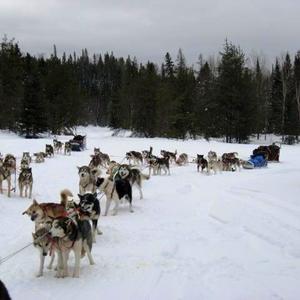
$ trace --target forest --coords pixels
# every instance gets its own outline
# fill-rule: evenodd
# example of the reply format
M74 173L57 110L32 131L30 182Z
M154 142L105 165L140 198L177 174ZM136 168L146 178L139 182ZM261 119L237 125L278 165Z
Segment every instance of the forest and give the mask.
M252 66L241 48L226 40L217 59L205 59L200 54L197 67L188 66L182 50L174 58L167 52L161 65L151 62L139 63L136 58L115 57L113 53L95 54L89 55L86 48L79 54L75 53L58 56L55 44L50 57L34 56L29 53L23 53L16 40L4 37L1 43L0 56L0 129L8 129L26 137L38 137L40 133L60 134L70 131L78 125L91 125L108 126L115 129L131 129L136 136L177 138L181 139L203 137L207 139L214 137L222 137L227 142L247 142L250 136L271 133L283 136L291 136L297 139L300 131L300 51L293 57L288 53L275 59L270 69L264 66L259 56Z

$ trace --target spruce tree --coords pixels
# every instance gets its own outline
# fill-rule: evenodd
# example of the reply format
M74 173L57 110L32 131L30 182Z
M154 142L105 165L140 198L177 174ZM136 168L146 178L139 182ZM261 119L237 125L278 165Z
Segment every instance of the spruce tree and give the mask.
M20 126L20 132L28 137L36 137L38 133L43 132L47 130L47 120L45 112L43 88L39 71L38 66L36 60L27 54L24 60L24 77L23 81L24 85L24 91L23 104L19 126Z

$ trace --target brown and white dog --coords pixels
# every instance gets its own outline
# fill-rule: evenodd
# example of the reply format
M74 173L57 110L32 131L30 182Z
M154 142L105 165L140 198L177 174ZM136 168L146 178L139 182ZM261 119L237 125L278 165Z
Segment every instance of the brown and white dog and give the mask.
M35 227L38 228L40 224L51 223L55 218L62 217L66 217L67 215L66 207L68 199L68 197L72 197L72 193L68 190L66 189L60 192L61 201L59 205L59 203L39 203L34 199L32 204L23 212L23 215L26 214L31 218L31 220L35 222Z

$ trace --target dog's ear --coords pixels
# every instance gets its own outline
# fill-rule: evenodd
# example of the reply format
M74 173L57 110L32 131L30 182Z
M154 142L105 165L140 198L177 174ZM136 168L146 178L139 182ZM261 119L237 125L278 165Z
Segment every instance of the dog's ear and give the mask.
M33 240L34 239L37 237L35 233L32 233Z
M93 195L97 200L97 193L96 191Z
M78 194L79 199L82 200L83 196L84 195Z
M36 199L33 199L33 203L34 205L38 205L38 201L37 203Z
M77 168L79 171L81 167L77 166Z
M31 173L32 169L32 168L28 168L28 169Z
M22 215L27 214L28 214L27 210L23 212Z

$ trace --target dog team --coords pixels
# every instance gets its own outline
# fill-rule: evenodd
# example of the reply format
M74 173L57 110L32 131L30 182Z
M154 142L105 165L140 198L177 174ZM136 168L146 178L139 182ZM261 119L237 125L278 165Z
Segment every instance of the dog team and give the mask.
M188 156L185 152L177 156L177 151L173 152L161 150L159 156L153 155L153 148L148 149L141 152L135 151L128 151L125 156L129 164L119 163L111 160L108 154L101 152L99 148L94 148L94 152L88 165L78 167L79 185L79 199L75 200L71 191L65 189L60 193L61 203L39 203L35 200L23 214L28 215L35 224L35 230L33 234L33 245L39 249L40 255L40 264L37 276L43 276L45 257L50 254L51 258L48 268L52 268L55 257L57 255L56 278L68 277L68 261L70 252L74 251L75 261L73 277L79 277L81 258L86 254L90 264L95 264L92 255L92 243L96 241L96 234L103 234L98 227L98 223L101 212L97 191L106 196L104 216L107 216L112 202L115 202L112 211L112 215L117 215L120 202L129 202L129 212L133 212L132 203L133 198L132 188L137 187L141 199L143 198L142 187L143 180L148 180L151 175L166 175L170 175L170 164L181 166L189 164ZM220 159L215 152L209 151L207 159L202 155L197 154L195 161L197 165L197 171L213 172L235 170L241 166L241 161L237 157L237 153L224 153ZM21 162L21 170L19 175L18 182L21 198L25 190L25 196L31 198L33 181L32 172L30 165L32 160L28 151L24 152ZM11 184L11 176L16 170L16 159L12 154L7 154L4 159L0 156L0 190L2 194L2 183L5 179L8 184L8 196L10 196ZM55 139L52 145L47 144L44 152L34 153L36 163L44 162L45 157L53 157L55 153L63 153L63 143ZM67 141L64 146L64 154L71 154L71 148ZM142 172L142 168L149 168L148 176ZM102 177L104 169L107 176Z
M20 168L18 178L18 185L21 198L23 196L31 198L32 194L33 180L32 169L30 166L32 162L32 158L29 152L23 152L20 164ZM12 177L13 175L17 176L17 160L15 156L11 154L6 154L4 158L2 156L0 152L0 193L3 194L3 182L6 181L7 183L7 194L9 198L11 195L11 191L16 190L16 186L12 188ZM53 146L50 144L46 144L45 148L45 152L39 152L32 154L35 156L34 163L43 163L47 157L53 157L55 152L58 153L62 153L62 149L64 149L64 155L71 155L71 147L70 142L63 143L55 139L53 141Z

